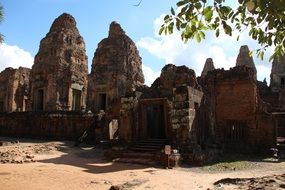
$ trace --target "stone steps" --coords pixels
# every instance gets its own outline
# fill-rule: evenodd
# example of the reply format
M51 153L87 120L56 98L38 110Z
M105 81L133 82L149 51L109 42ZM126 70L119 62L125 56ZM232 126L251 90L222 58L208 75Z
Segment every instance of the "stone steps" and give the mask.
M167 142L167 140L165 139L146 139L139 141L133 144L130 148L130 150L134 151L143 152L155 151L159 151L164 148L164 147Z
M145 165L154 166L158 165L158 162L157 161L153 159L141 158L119 158L115 159L115 162L127 163L138 164Z
M105 156L110 159L111 159L116 162L129 163L137 164L148 165L154 166L159 164L160 156L160 152L138 152L127 150L118 151L112 150L110 150L105 152Z

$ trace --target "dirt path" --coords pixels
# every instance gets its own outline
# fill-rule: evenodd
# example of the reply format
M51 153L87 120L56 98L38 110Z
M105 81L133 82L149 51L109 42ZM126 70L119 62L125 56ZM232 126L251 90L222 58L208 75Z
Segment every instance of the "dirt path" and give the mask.
M20 163L19 164L8 161L4 164L0 164L0 189L7 190L35 190L48 189L71 190L86 189L107 190L113 185L122 185L127 189L132 189L136 190L143 189L179 189L183 190L196 189L232 189L238 187L234 184L222 183L228 181L222 181L215 186L214 183L224 178L249 178L276 175L280 175L285 173L285 162L276 163L264 162L257 163L257 167L234 171L210 172L200 168L182 168L166 170L165 169L149 167L141 165L118 163L109 162L102 160L102 152L91 147L79 148L70 148L71 143L65 142L36 142L21 143L0 147L0 155L4 152L11 152L17 154L17 158L13 158L6 155L5 160L14 159L22 160L21 159L21 154L25 155L22 158L31 157L33 161ZM283 181L276 180L282 185ZM241 189L247 189L247 185ZM0 160L4 157L0 156ZM277 188L282 189L282 186Z

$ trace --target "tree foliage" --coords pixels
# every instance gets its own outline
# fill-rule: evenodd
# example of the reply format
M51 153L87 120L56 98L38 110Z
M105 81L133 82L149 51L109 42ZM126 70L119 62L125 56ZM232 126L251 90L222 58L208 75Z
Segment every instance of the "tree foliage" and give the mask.
M4 17L4 11L2 6L0 6L0 23L3 21ZM0 32L0 44L3 42L4 38L4 37Z
M226 0L181 0L177 2L175 10L172 6L169 14L164 17L164 22L160 29L159 33L167 35L173 33L174 28L180 31L182 40L186 42L190 39L196 39L198 43L203 39L205 39L205 32L209 30L214 32L217 38L222 31L227 35L232 36L233 32L236 31L240 34L240 33L248 31L249 36L260 44L260 48L256 50L257 56L263 60L264 52L268 47L272 46L276 47L274 53L270 59L285 55L285 0L241 0L235 1L238 5L234 8L228 5ZM239 34L236 39L239 40Z

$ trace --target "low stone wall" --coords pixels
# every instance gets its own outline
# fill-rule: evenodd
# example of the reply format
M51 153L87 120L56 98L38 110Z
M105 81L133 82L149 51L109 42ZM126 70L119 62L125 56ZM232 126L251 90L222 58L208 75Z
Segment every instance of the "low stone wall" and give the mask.
M74 140L78 138L82 133L94 123L94 119L93 114L90 114L78 112L15 112L4 114L5 113L0 114L0 136L24 137L33 138L45 139L68 140Z

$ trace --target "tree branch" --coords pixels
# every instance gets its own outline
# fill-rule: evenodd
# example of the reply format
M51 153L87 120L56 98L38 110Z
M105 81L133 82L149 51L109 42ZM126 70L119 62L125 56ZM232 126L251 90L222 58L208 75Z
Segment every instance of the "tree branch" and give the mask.
M138 7L138 5L139 7L142 2L142 0L140 0L138 3L133 5L134 6Z

